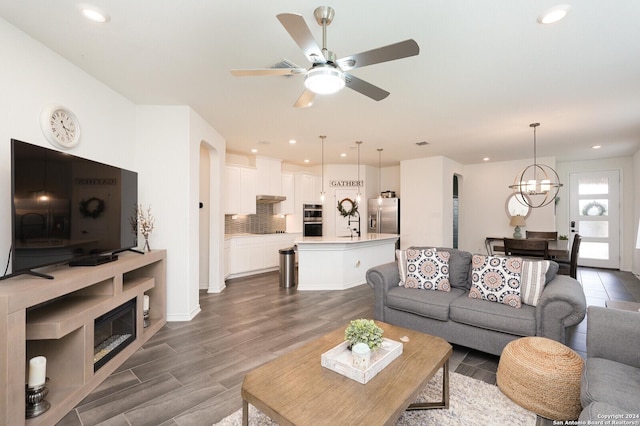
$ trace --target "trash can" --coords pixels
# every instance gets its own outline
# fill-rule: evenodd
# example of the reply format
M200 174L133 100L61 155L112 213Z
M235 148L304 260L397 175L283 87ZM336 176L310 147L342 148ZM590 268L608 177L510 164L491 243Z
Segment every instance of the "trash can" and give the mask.
M282 249L279 250L279 267L280 277L279 283L280 287L285 288L292 288L296 286L295 271L295 251L293 247Z

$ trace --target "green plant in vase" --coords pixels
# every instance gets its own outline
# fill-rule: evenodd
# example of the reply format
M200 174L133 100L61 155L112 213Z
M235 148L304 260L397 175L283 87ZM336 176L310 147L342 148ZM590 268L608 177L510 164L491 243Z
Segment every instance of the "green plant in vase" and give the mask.
M349 341L352 346L358 343L366 343L372 351L380 347L382 343L383 330L375 324L373 320L363 319L357 319L350 322L345 331L345 340Z

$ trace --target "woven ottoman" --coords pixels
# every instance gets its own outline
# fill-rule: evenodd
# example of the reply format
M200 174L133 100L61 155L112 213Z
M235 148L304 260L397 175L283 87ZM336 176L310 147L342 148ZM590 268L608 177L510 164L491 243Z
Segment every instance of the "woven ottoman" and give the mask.
M518 405L531 411L542 417L553 420L576 420L581 412L580 393L580 381L583 369L584 361L575 351L556 341L542 337L525 337L511 342L504 349L500 358L497 373L497 385L502 392Z

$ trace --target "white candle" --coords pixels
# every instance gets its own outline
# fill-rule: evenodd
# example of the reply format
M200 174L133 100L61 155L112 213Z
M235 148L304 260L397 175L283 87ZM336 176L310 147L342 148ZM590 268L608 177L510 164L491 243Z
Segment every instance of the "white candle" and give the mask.
M143 310L145 311L149 310L149 297L148 295L144 295L143 302Z
M37 387L45 384L46 378L46 358L43 356L38 356L33 358L29 360L29 364L28 387Z

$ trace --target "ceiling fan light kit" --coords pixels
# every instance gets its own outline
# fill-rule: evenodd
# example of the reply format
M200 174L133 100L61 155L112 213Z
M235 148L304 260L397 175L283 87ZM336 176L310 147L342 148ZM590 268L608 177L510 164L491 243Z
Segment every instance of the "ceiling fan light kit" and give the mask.
M389 92L345 72L353 69L404 58L419 55L419 47L415 41L411 39L337 59L335 53L327 49L326 42L326 34L327 26L331 24L335 15L335 10L328 6L322 6L315 9L314 14L315 20L322 28L322 48L318 45L304 19L300 14L284 13L278 14L277 18L311 63L311 67L307 69L299 67L292 67L243 70L231 70L232 75L241 77L246 76L282 76L305 75L305 89L293 106L297 108L310 107L313 103L315 94L330 94L338 92L343 88L347 87L376 101L380 101L388 96Z
M307 72L304 83L306 88L317 94L332 94L341 90L345 85L345 80L344 73L338 69L325 64L321 64L313 68Z

